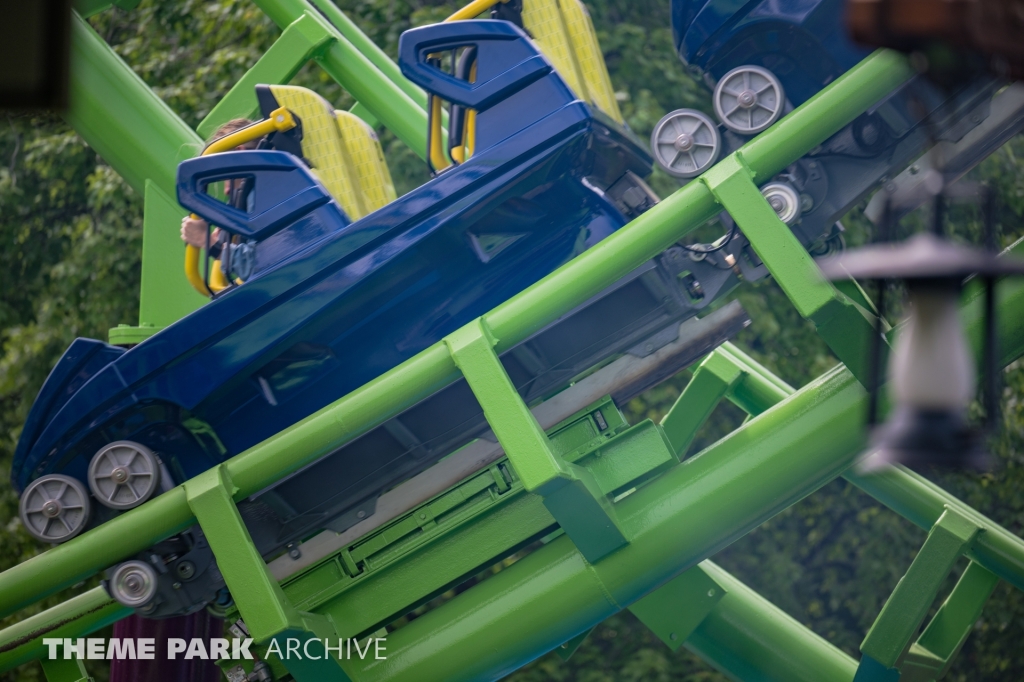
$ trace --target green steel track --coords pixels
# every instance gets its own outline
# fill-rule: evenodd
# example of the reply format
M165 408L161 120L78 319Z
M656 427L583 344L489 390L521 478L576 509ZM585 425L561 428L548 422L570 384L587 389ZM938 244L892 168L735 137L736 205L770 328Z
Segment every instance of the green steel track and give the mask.
M919 476L899 466L865 477L850 468L864 444L863 349L873 322L868 314L823 279L810 256L763 198L757 187L848 123L912 75L902 56L880 50L701 177L554 273L423 352L276 436L127 513L0 574L0 611L5 617L92 576L197 522L208 538L241 617L255 639L367 637L398 617L525 546L533 552L387 636L387 660L271 662L298 680L432 681L497 679L562 644L568 653L601 621L627 607L672 649L684 644L733 679L755 682L926 682L944 675L999 579L1024 589L1024 541ZM731 213L786 294L844 363L797 392L728 342L702 360L687 388L662 422L627 425L607 397L544 431L513 389L497 355L575 307L701 225L724 208ZM307 61L314 61L358 100L356 114L387 127L422 156L425 144L425 98L381 51L327 0L255 0L282 30L280 38L194 132L179 119L77 14L73 23L72 125L145 199L142 291L139 326L111 330L112 342L134 344L201 305L174 262L162 256L180 250L174 229L182 210L173 199L175 167L198 151L202 136L229 118L254 113L253 83L286 83ZM254 548L234 504L336 449L460 377L466 377L505 453L502 458L381 527L291 571L285 557L268 566ZM709 560L717 551L840 475L930 534L866 636L858 662L817 636ZM41 659L49 682L83 679L81 666L46 660L41 637L81 637L130 614L98 587L0 632L0 671ZM1001 362L1005 365L1024 353L1024 285L1002 283L999 292ZM730 400L752 417L743 426L694 457L679 461L702 422L720 400ZM932 620L917 634L954 562L965 555L969 566ZM962 307L974 348L980 348L981 293L969 288ZM111 4L93 0L78 3L84 17Z

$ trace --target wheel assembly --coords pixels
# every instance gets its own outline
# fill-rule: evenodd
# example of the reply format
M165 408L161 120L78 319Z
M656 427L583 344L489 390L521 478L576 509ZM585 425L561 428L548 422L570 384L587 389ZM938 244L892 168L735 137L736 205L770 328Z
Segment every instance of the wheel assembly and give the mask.
M87 477L90 489L100 503L107 507L117 510L125 510L133 508L148 500L155 492L159 486L160 468L156 455L149 449L141 444L130 441L117 441L107 445L95 454L90 464Z
M788 225L795 224L801 213L801 202L799 194L792 185L786 182L772 182L765 185L760 189L762 194L781 220Z
M713 92L713 104L716 115L724 126L737 133L744 135L754 135L768 128L781 116L785 101L783 88L779 80L769 70L753 65L745 65L732 70L720 79Z
M721 140L717 126L712 119L700 111L689 109L679 109L664 116L653 129L651 140L651 146L655 160L666 172L678 178L691 178L699 175L712 166L717 159L721 148Z
M125 606L136 609L145 607L157 595L157 575L155 569L149 564L142 561L132 560L118 565L113 571L107 585L108 591L113 599Z
M59 543L71 539L83 531L89 519L91 506L88 494L84 485L75 478L59 474L47 474L30 483L21 496L19 504L19 511L22 522L29 533L39 540L50 543Z

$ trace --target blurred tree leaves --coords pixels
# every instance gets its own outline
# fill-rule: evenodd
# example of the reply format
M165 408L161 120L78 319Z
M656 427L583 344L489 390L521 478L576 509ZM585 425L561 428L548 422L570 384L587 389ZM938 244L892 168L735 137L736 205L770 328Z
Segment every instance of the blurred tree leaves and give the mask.
M105 339L107 328L137 319L142 207L140 198L60 119L43 115L8 115L0 124L0 398L0 571L40 551L19 526L16 497L7 481L11 455L32 400L56 359L76 335ZM925 534L843 481L837 481L783 512L721 553L716 560L808 627L854 656L866 629L916 553ZM253 3L230 0L145 0L133 11L108 10L89 21L135 71L190 125L196 126L237 79L261 56L280 32ZM691 78L673 50L668 0L587 0L608 63L616 95L629 126L644 139L665 112L684 106L710 111L708 90ZM626 611L597 627L567 663L551 653L509 677L517 682L566 681L724 682L725 678L684 649L673 653ZM742 286L734 293L755 320L736 342L793 386L802 386L836 363L834 357L773 282ZM946 488L1019 535L1024 529L1024 366L1017 362L1005 372L1003 430L993 447L1005 466L993 475L946 474L933 476ZM1013 682L1023 679L1024 600L1020 592L1001 584L947 679L959 682L982 680ZM447 17L458 4L431 0L337 0L337 4L393 58L403 30ZM973 173L999 189L1003 245L1021 235L1024 212L1024 140L1018 137L987 160ZM422 184L428 177L422 161L386 131L381 135L400 194ZM662 417L689 377L685 373L623 406L631 420ZM745 415L725 404L714 413L694 443L695 453L740 424ZM313 65L301 70L296 82L316 90L341 109L352 105L351 97ZM845 220L851 245L871 241L871 227L857 207ZM959 235L977 241L980 221L968 207L952 211ZM664 197L680 184L658 170L649 182ZM38 667L26 666L0 680L42 680Z

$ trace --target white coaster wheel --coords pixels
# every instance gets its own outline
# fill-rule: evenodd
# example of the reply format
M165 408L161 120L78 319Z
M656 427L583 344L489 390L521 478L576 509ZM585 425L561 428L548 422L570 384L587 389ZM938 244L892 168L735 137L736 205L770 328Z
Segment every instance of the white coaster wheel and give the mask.
M678 178L694 178L712 166L717 159L721 149L721 139L717 126L712 119L700 111L689 109L680 109L669 113L660 120L652 132L651 145L655 160L667 173Z
M798 192L787 182L771 182L761 187L761 192L782 222L792 226L797 220L801 213L801 200Z
M91 507L88 493L84 485L75 478L59 474L48 474L37 479L30 483L21 496L19 503L19 515L27 531L34 537L44 542L59 543L73 538L84 530L89 518Z
M150 498L158 488L160 477L160 467L156 455L144 445L130 441L117 441L107 445L95 454L90 464L87 477L90 489L100 503L110 508L118 510L127 510L138 506Z
M123 605L132 608L143 608L156 596L158 588L158 577L153 567L143 561L133 560L122 563L115 568L107 585L108 591L113 598Z
M769 70L753 65L744 65L731 70L720 79L713 92L713 104L715 112L721 123L734 132L744 135L754 135L768 128L781 116L785 101L783 88L779 80Z

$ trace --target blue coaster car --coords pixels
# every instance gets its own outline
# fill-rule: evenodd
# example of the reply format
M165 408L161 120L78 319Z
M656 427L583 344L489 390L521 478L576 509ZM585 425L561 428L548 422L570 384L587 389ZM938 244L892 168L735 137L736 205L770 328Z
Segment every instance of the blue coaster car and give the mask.
M672 21L677 50L691 72L711 89L713 115L685 108L667 114L656 126L650 139L654 158L666 172L680 178L694 178L811 97L867 56L871 50L852 44L845 31L842 0L763 0L741 4L730 0L672 0ZM956 88L943 90L916 76L851 122L846 127L762 186L762 191L780 217L815 256L843 248L842 227L837 221L884 180L891 180L937 142L956 147L945 151L945 159L957 157L957 164L938 169L950 183L1020 129L1021 117L1006 116L989 123L990 102L1003 83L985 76ZM746 279L757 280L769 273L727 215L722 216L728 235L708 249L708 257L691 272L698 282L715 275L715 270L735 262ZM964 136L980 124L991 128L991 133Z
M795 106L801 104L869 54L870 50L852 43L845 31L842 20L845 3L841 0L763 0L751 3L739 3L722 0L672 0L672 25L677 51L695 75L707 74L711 86L734 68L752 64L763 67L783 81L786 95Z
M401 37L401 65L405 74L433 94L476 114L472 156L401 198L354 222L299 157L276 149L212 154L181 163L178 173L178 201L252 249L244 284L230 287L204 307L127 351L93 340L77 339L57 364L37 398L18 444L12 469L12 481L22 494L22 516L32 533L45 541L62 542L89 526L89 493L101 503L91 523L141 503L160 489L192 477L293 424L409 358L530 285L623 225L632 214L657 201L638 178L650 172L649 155L621 128L577 99L521 29L502 21L469 21L414 29ZM321 493L324 478L310 474L305 490L275 496L246 519L279 514L266 528L255 519L253 533L266 553L330 522L445 454L447 420L424 413L415 424L376 431L334 459L345 475ZM652 266L633 274L616 289L620 294L642 280L650 302L619 328L601 331L602 352L619 352L694 310L669 275L651 274ZM594 337L582 338L566 352L522 369L509 366L526 396L548 390L594 362ZM470 47L476 64L473 82L442 70L430 55ZM243 177L248 184L248 199L233 206L207 192L212 184ZM481 417L472 428L487 428Z

